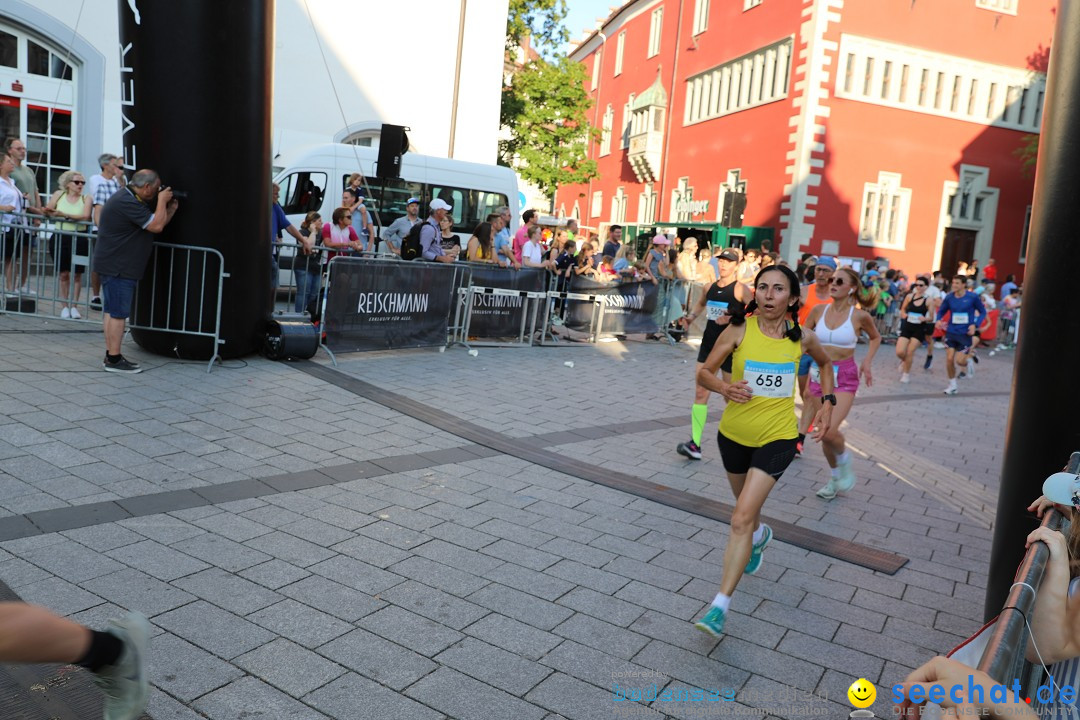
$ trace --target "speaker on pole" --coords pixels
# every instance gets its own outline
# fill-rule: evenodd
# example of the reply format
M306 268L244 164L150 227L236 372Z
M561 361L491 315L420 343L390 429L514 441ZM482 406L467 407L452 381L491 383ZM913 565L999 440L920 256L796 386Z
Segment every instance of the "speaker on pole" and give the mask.
M380 134L379 151L376 172L377 177L388 179L395 179L400 177L401 156L408 150L408 140L405 130L410 129L402 126L382 124Z

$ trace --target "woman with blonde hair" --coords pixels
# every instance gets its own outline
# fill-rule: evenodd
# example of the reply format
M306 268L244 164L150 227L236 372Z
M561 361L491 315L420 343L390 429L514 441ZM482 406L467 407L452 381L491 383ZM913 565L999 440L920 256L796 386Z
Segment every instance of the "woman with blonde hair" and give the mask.
M75 170L68 170L61 175L58 181L58 189L52 196L46 206L46 215L60 220L56 256L59 279L61 306L61 319L81 319L77 304L82 289L82 278L86 265L75 265L74 293L71 292L71 273L74 255L89 258L89 238L70 234L88 231L92 210L92 197L82 194L86 183L83 174Z
M835 405L832 425L822 440L822 447L831 471L831 479L815 493L823 499L832 500L838 492L846 492L854 486L856 479L840 426L851 409L861 376L868 386L872 385L872 361L881 343L881 337L875 325L873 317L867 310L875 307L878 300L877 287L864 287L857 273L847 266L837 269L830 281L829 291L831 302L815 306L807 317L806 326L813 329L831 361L836 397L824 396ZM823 397L818 366L813 364L810 371L809 394L811 410L815 413ZM855 350L861 331L869 336L868 351L860 366L855 363Z

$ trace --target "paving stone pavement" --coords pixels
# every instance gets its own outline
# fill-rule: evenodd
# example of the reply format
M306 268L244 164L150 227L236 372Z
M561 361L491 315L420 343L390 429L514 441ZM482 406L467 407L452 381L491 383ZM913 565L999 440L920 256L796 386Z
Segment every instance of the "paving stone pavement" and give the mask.
M813 495L828 471L816 445L793 464L764 506L769 516L911 558L896 575L884 575L778 542L770 546L759 574L742 579L724 639L716 642L692 628L719 583L727 525L497 453L331 386L290 366L257 358L228 362L207 376L204 364L171 361L125 346L149 370L134 377L101 372L101 338L92 326L0 315L0 520L107 501L147 503L142 514L0 542L0 578L24 598L95 626L128 609L142 610L153 622L151 715L158 720L231 719L258 713L275 718L505 718L708 717L749 712L782 718L804 717L808 705L836 718L850 711L845 690L859 676L878 684L877 717L889 717L887 688L933 654L946 651L979 626L1012 367L1011 353L985 358L957 397L943 397L943 352L938 351L933 374L913 373L911 385L898 384L891 346L883 346L875 364L875 384L862 390L846 426L859 481L853 491L827 504ZM695 348L630 342L523 349L420 351L341 356L340 371L537 448L726 502L732 501L713 442L696 464L673 453L687 432ZM320 485L170 508L164 492L197 488L318 471ZM609 436L597 427L682 417L687 425ZM709 428L714 431L722 404L714 398ZM378 474L364 475L367 462L380 463ZM707 702L711 691L732 701Z

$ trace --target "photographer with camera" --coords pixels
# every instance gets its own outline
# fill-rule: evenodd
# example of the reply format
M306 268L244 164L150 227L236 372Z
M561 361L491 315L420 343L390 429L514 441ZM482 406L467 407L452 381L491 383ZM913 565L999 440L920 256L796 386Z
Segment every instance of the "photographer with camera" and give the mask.
M104 329L106 352L103 368L108 372L139 373L143 368L121 356L121 346L126 320L130 315L136 284L144 273L153 248L154 235L161 233L174 216L178 203L170 187L162 187L160 178L153 169L138 170L124 189L114 194L101 210L97 243L94 249L93 266L102 278Z

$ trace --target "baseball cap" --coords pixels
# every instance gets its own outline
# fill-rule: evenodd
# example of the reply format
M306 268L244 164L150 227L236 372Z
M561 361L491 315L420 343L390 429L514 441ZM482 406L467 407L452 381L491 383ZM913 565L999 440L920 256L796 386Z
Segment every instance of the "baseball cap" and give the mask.
M1059 472L1051 475L1044 481L1042 490L1045 497L1054 503L1070 507L1080 508L1080 475L1066 472Z
M407 204L415 204L413 203L419 204L420 200L419 198L415 197L410 197L407 202Z
M822 256L818 258L816 265L821 266L828 267L829 269L836 270L838 266L836 261L833 257L829 256Z
M876 270L870 270L866 273L868 277L875 277L880 275L880 273Z
M733 250L729 249L725 249L715 257L722 259L733 262L739 262L739 258L737 253Z
M452 210L452 206L448 204L440 198L436 198L430 202L429 206L431 210L443 210L450 211Z
M652 241L654 244L661 245L670 245L671 241L666 235L658 234L654 236Z

